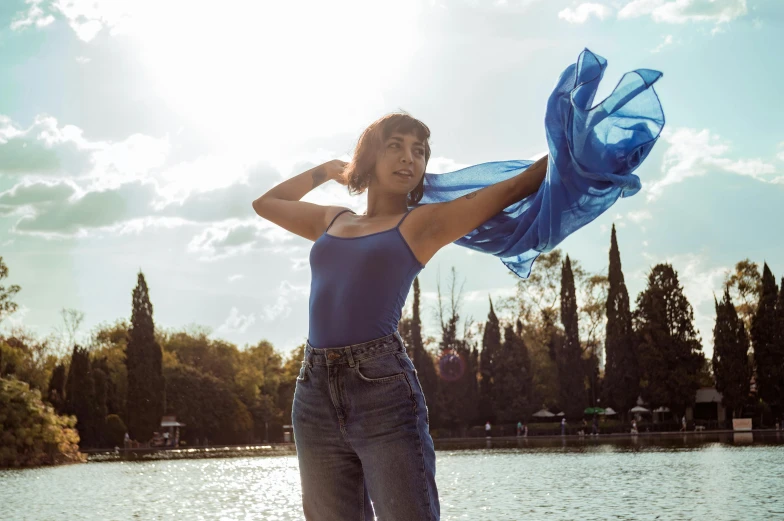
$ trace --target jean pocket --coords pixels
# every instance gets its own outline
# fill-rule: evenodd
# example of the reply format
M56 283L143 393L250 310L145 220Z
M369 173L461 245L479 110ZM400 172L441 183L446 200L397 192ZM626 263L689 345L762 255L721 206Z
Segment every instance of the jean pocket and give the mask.
M299 374L296 380L299 381L303 382L308 380L309 371L310 369L310 365L307 361L303 360L302 363Z
M367 359L358 360L354 369L361 380L372 383L387 383L396 381L406 378L405 372L398 358L394 352Z

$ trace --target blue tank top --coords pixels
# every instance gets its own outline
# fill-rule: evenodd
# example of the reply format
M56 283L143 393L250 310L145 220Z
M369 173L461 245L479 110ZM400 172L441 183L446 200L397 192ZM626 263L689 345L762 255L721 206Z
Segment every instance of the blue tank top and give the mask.
M397 329L403 307L414 278L424 267L417 259L398 228L411 211L407 212L394 228L358 237L344 238L331 235L327 232L338 216L350 210L344 210L335 216L325 231L314 243L309 256L311 271L311 288L309 300L309 328L308 341L315 348L341 347L364 342L394 333Z

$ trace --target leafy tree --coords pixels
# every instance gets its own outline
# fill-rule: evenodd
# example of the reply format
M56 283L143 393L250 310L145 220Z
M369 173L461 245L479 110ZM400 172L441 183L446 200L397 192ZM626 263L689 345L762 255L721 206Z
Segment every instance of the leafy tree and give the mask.
M0 379L0 467L20 467L46 465L84 461L84 457L78 451L79 436L74 427L77 419L57 415L51 407L43 402L39 391L30 389L28 384L14 378L8 379Z
M776 419L781 412L784 401L784 350L780 341L780 333L778 329L777 305L778 289L774 277L766 262L763 267L762 288L757 308L752 320L751 335L756 367L756 378L758 394L761 399L769 405Z
M732 301L729 289L726 286L722 301L715 303L716 311L716 321L713 332L714 338L713 369L715 376L717 390L723 394L723 405L732 411L735 417L740 416L742 408L748 399L751 374L747 352L749 343L747 333L743 321L739 316Z
M603 389L604 403L619 408L625 419L629 410L635 406L639 391L640 374L634 344L634 336L628 291L625 284L615 228L613 224L609 257L609 287L606 304L607 321L605 343L605 373L603 381Z
M452 268L448 315L445 316L441 295L440 281L437 286L438 294L438 308L442 334L440 345L439 367L441 380L439 387L439 407L444 425L448 427L468 426L477 419L478 405L478 384L477 380L478 364L478 355L469 332L470 321L465 321L462 339L458 335L458 325L460 321L459 311L462 295L462 289L456 290L456 270Z
M124 436L127 431L127 428L121 417L115 414L111 414L106 417L105 437L106 443L111 447L123 447L124 443Z
M750 331L752 321L762 288L762 276L758 265L747 258L735 264L734 271L727 273L724 282L725 288L729 289L731 297L734 303L739 317L743 320L746 331Z
M504 339L501 348L501 359L503 363L496 368L495 384L494 409L498 420L504 422L515 422L526 417L533 412L532 392L533 382L531 371L531 363L527 347L524 340L520 334L522 330L522 323L518 320L516 325L518 330L510 324L504 325Z
M21 290L21 287L17 285L4 286L0 284L0 323L6 317L17 311L18 305L12 300L17 293ZM3 260L2 256L0 256L0 281L8 277L9 273L8 267Z
M96 415L98 409L95 390L95 384L91 370L89 352L85 349L77 345L73 349L66 385L65 411L69 414L75 415L77 419L76 425L80 435L82 447L94 447L98 445L98 431L101 423Z
M699 373L704 361L701 343L693 324L693 311L678 280L677 274L670 264L658 264L650 271L647 288L637 297L637 307L633 315L633 321L639 344L639 358L642 375L641 384L643 394L655 406L669 406L673 412L681 414L693 403L695 393L699 386Z
M579 335L578 310L574 277L569 256L567 255L562 267L560 305L561 303L561 319L564 329L564 340L557 352L556 358L559 372L559 402L567 418L577 418L582 417L584 408L587 404L584 382L585 378L584 365L582 361L582 352Z
M155 336L153 317L153 307L149 299L148 288L143 274L139 272L137 284L133 291L133 306L126 355L127 377L127 422L131 438L144 442L150 439L155 431L159 430L160 421L164 411L164 380L162 372L162 355L161 348Z
M190 366L180 364L166 368L167 392L167 409L176 415L178 420L186 424L182 437L192 445L197 437L201 443L206 438L212 443L246 443L251 441L253 425L251 414L243 403L230 389L228 385L213 376L205 374Z
M420 286L418 276L413 283L413 303L410 317L406 309L403 310L403 315L400 320L398 330L406 345L408 353L415 367L426 401L431 424L438 421L439 416L437 399L438 387L438 376L433 356L425 346L422 332L421 311Z
M497 400L496 390L494 388L498 371L507 360L505 354L501 354L501 328L499 320L494 310L492 300L488 299L490 307L483 333L482 349L479 361L479 370L481 377L479 384L479 415L483 418L494 422L496 418L494 404Z

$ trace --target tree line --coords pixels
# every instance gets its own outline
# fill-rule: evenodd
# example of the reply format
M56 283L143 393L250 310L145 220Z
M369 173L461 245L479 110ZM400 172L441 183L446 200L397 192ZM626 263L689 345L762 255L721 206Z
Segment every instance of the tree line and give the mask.
M440 278L434 298L439 327L438 335L427 335L422 324L422 295L418 278L413 284L413 305L405 310L399 326L426 396L432 435L465 435L468 429L488 421L503 424L530 421L532 413L544 407L563 412L569 420L581 419L586 406L611 406L623 415L641 399L651 407L667 406L677 416L692 404L697 388L716 385L733 415L753 414L767 424L780 417L784 403L784 279L779 287L767 264L761 269L749 260L740 261L726 278L724 294L715 301L714 355L707 360L693 322L693 310L671 264L657 264L649 270L646 287L637 297L633 311L624 280L616 232L612 227L608 274L589 273L558 249L540 256L529 280L516 279L512 296L489 301L489 312L482 324L461 316L463 293L454 267L443 295ZM186 425L181 438L186 445L282 440L283 425L289 423L294 387L305 345L300 345L284 358L267 340L242 348L211 336L207 329L163 330L155 327L149 289L141 271L132 294L131 320L99 326L84 345L72 345L68 355L58 354L51 339L38 339L20 330L0 339L0 379L23 382L53 414L75 418L81 447L120 447L125 434L144 444L158 431L162 415L173 414ZM21 288L0 286L0 320L17 310L12 298ZM9 439L14 426L3 424L3 447L24 445L25 440ZM65 329L70 343L80 318L71 313ZM68 440L74 426L64 419L60 427ZM9 274L0 257L0 281Z

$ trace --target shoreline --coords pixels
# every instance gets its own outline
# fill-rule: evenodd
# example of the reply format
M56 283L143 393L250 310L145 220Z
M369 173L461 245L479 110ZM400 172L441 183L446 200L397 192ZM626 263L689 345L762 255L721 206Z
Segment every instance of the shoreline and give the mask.
M434 438L435 451L452 450L463 450L492 448L550 448L554 446L580 446L589 442L593 444L606 442L624 445L631 441L631 447L641 441L656 441L671 442L676 440L691 442L734 441L745 445L769 441L784 444L784 430L766 429L757 429L748 431L721 430L694 432L645 432L637 434L625 433L615 433L581 436L576 434L560 435L545 435L524 437L510 436L454 438ZM173 449L169 448L88 449L81 452L87 456L88 462L121 461L141 461L218 458L280 456L296 454L295 443L280 443L206 446ZM648 447L657 443L646 443Z

